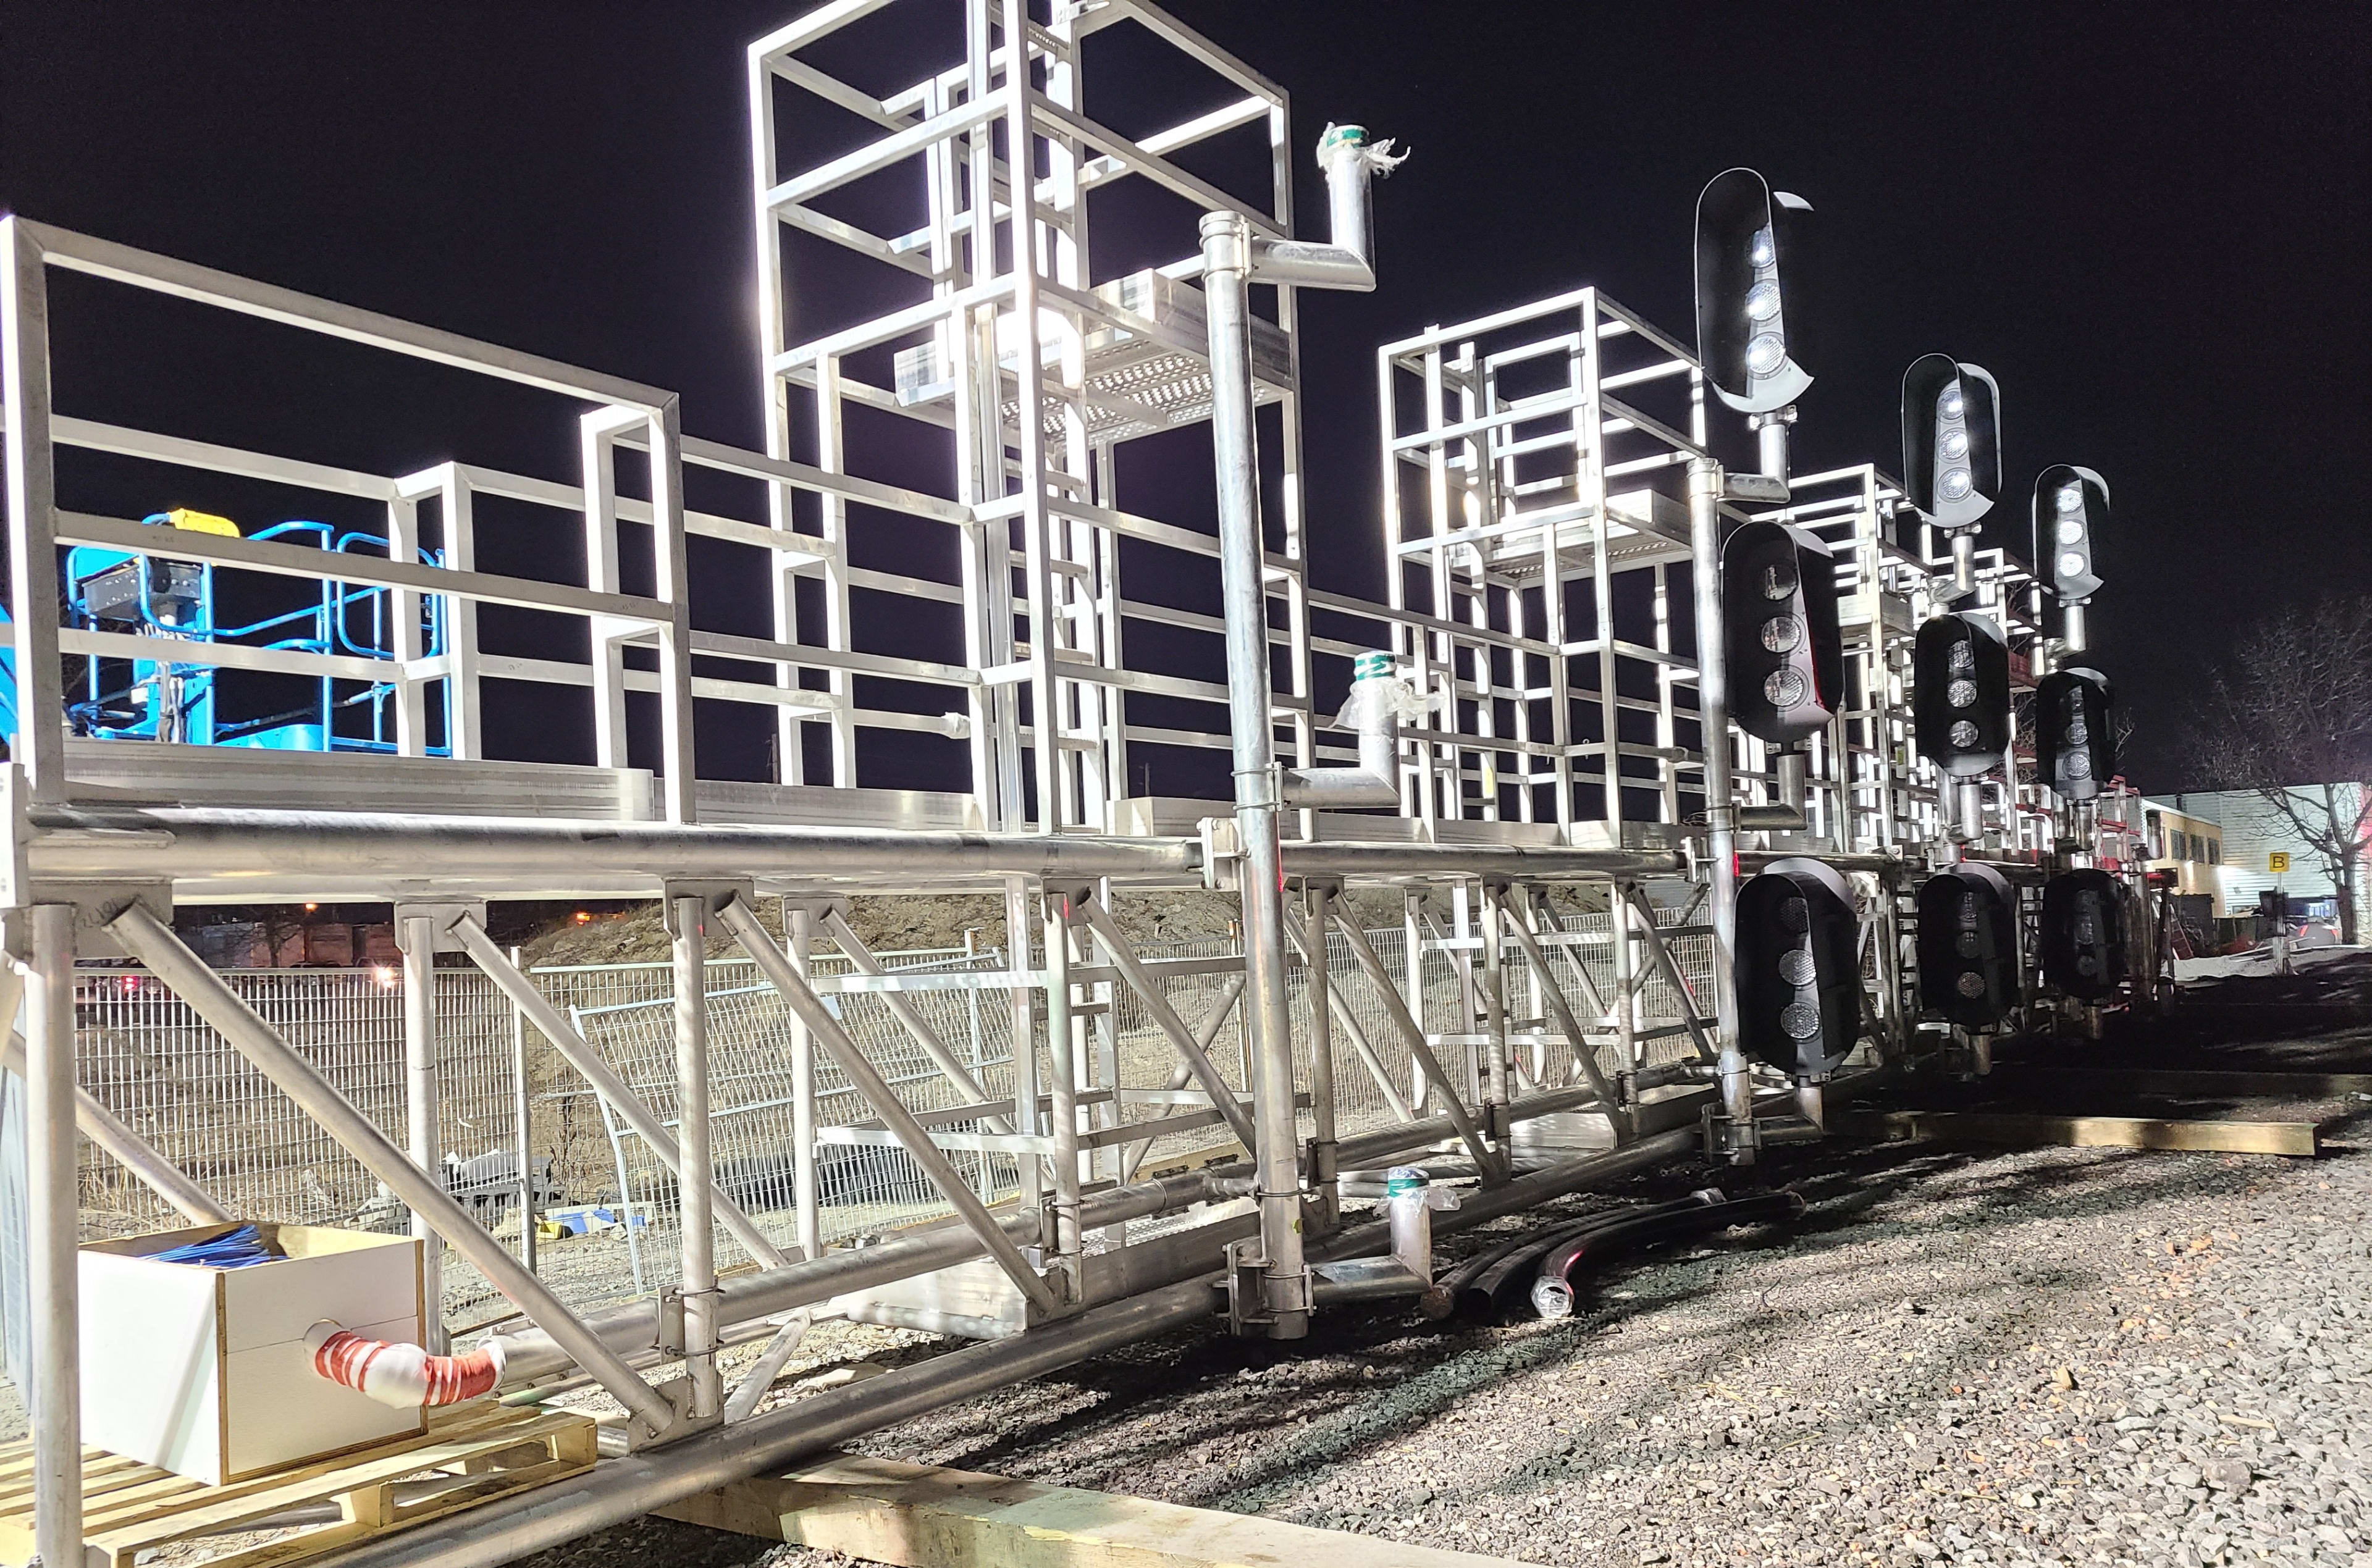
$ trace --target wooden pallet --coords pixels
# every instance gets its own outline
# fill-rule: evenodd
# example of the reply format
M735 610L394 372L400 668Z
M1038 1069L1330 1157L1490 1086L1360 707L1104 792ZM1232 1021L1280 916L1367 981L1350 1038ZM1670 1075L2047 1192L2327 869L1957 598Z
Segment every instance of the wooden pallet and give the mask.
M430 1413L429 1431L331 1459L214 1487L98 1448L83 1450L84 1538L116 1568L133 1568L139 1553L176 1543L192 1543L205 1568L278 1568L590 1469L597 1459L597 1428L592 1419L574 1411L508 1409L483 1399ZM0 1565L23 1568L34 1556L31 1446L21 1442L0 1446ZM326 1503L337 1506L339 1517L272 1527L268 1539L226 1533L291 1510ZM203 1541L215 1538L223 1551L208 1554Z

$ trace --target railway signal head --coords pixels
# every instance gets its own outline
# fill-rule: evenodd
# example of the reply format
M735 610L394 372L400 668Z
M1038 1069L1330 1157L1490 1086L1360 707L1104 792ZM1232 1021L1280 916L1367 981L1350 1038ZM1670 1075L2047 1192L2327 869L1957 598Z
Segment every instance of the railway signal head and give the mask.
M1833 559L1827 546L1808 530L1760 519L1743 524L1727 541L1720 560L1726 663L1732 691L1732 715L1746 733L1773 744L1788 744L1827 728L1843 703L1843 661Z
M1916 900L1916 946L1922 1002L1927 1011L1970 1029L1990 1029L1997 1026L2017 1000L2015 964L2017 943L2015 908L2008 884L1998 871L1982 863L1964 862L1932 876L1921 888Z
M1946 774L1956 779L1980 776L1999 765L2010 740L2011 709L2007 649L2003 634L1988 617L1964 610L1934 617L1919 629L1913 648L1913 703L1915 737L1920 753Z
M2112 875L2096 867L2070 870L2050 879L2044 889L2040 947L2045 981L2067 995L2087 1002L2100 1002L2113 995L2125 978L2123 889Z
M1780 859L1739 887L1737 902L1735 967L1741 1046L1754 1058L1808 1081L1827 1077L1850 1051L1861 1034L1862 1008L1857 919L1852 894L1840 875L1825 864L1807 857Z
M2038 770L2043 783L2064 800L2080 801L2095 797L2117 772L2113 693L2105 676L2090 668L2070 668L2052 672L2039 683L2035 699L2034 735Z
M2034 550L2037 565L2045 567L2063 603L2076 603L2089 598L2103 584L2094 568L2094 533L2107 519L2110 508L2109 491L2099 473L2087 469L2062 464L2046 467L2037 478L2033 502Z
M2002 490L1997 384L1983 368L1933 353L1914 361L1904 375L1901 397L1901 424L1905 484L1911 502L1940 528L1956 528L1974 526L1991 510Z
M1813 380L1796 361L1802 319L1797 288L1796 215L1810 210L1808 202L1789 192L1772 191L1759 172L1734 168L1715 177L1699 195L1695 233L1696 300L1700 359L1718 398L1730 408L1748 413L1770 412L1791 403Z

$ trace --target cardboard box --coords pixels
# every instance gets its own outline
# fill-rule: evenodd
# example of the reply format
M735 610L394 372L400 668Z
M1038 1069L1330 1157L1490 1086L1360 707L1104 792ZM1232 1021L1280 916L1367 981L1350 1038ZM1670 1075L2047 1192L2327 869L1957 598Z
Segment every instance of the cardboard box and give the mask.
M158 1261L150 1255L222 1235L237 1226L209 1225L84 1246L79 1256L83 1442L200 1481L217 1485L426 1430L423 1411L391 1409L316 1374L304 1335L324 1318L366 1338L420 1344L424 1314L421 1243L413 1237L262 1223L260 1236L287 1256L237 1270Z

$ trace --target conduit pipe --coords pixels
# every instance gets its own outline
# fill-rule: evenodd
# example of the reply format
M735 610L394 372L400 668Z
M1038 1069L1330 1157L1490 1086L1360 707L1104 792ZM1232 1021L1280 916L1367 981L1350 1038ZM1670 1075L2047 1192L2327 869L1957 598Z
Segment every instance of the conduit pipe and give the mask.
M1200 222L1224 603L1250 1029L1255 1070L1253 1159L1261 1219L1262 1315L1273 1338L1296 1339L1308 1332L1311 1281L1302 1259L1299 1175L1277 819L1283 793L1274 754L1264 541L1257 483L1248 289L1251 282L1359 290L1374 288L1368 188L1374 176L1393 167L1388 145L1370 148L1363 128L1329 126L1318 147L1330 183L1331 245L1257 241L1244 215L1232 211L1207 212Z
M421 1345L366 1339L325 1319L313 1324L304 1338L317 1375L393 1408L408 1410L451 1405L494 1390L504 1371L503 1346L496 1341L460 1355L431 1355Z
M1313 809L1397 807L1401 804L1399 768L1399 726L1391 655L1371 650L1357 656L1354 662L1354 682L1346 711L1351 713L1358 736L1359 764L1355 767L1286 767L1283 772L1283 797L1287 807Z

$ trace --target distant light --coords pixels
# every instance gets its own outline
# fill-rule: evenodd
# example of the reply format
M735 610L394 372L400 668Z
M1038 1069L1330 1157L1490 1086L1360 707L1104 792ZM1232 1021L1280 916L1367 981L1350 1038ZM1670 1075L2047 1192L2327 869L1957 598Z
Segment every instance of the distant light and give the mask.
M1758 322L1770 320L1779 313L1781 307L1781 295L1777 285L1768 280L1755 284L1748 293L1745 302L1745 312L1750 319Z
M576 923L580 924L588 923L594 916L588 912L579 910L574 913L573 919Z
M1765 376L1774 373L1785 361L1786 350L1784 341L1777 333L1764 332L1752 339L1748 347L1746 356L1747 366L1752 375Z
M1757 269L1770 266L1775 261L1775 244L1772 229L1766 226L1756 231L1750 239L1750 261Z
M315 912L318 908L318 904L313 902L307 902L302 906L305 911L308 912Z
M393 987L398 981L398 973L396 970L384 966L379 966L374 970L374 977L378 983L383 987Z

